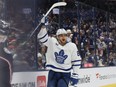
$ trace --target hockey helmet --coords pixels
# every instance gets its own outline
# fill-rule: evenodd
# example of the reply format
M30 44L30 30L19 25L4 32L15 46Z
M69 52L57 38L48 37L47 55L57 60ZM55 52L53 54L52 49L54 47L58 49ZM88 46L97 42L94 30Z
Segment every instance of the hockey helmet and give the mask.
M56 35L65 34L67 34L67 31L63 28L59 29L58 29L56 33Z
M67 29L67 33L71 33L70 34L72 33L70 29Z

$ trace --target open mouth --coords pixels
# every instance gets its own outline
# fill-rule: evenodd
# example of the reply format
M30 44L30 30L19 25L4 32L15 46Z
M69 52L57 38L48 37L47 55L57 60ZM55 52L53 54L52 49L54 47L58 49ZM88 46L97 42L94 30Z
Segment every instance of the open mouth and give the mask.
M64 42L67 40L63 39L61 40Z

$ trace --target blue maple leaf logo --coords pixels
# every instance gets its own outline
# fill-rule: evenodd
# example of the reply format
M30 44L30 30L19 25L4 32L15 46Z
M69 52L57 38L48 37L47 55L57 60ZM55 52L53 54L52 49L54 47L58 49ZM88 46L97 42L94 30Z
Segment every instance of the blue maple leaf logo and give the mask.
M64 63L65 60L68 56L64 54L64 50L61 50L59 53L55 52L54 54L56 59L55 59L57 63L61 64L65 64Z

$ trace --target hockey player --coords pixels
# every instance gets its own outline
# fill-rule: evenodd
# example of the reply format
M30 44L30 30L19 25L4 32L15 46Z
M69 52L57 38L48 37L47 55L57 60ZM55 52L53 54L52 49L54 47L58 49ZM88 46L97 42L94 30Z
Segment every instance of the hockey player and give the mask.
M52 37L48 36L47 31L45 27L42 27L38 35L38 39L46 46L47 46L46 59L46 69L50 70L49 71L48 78L48 82L47 87L68 87L70 80L71 82L71 84L75 87L76 87L76 86L78 82L78 71L80 67L81 63L81 58L78 51L76 46L75 44L71 42L67 42L67 33L65 29L58 29L56 34L56 38L54 37ZM71 70L73 70L72 77L71 74Z
M13 60L11 52L9 51L7 47L4 46L5 42L7 38L7 36L1 35L0 36L0 87L11 87L11 83L12 73L12 64Z

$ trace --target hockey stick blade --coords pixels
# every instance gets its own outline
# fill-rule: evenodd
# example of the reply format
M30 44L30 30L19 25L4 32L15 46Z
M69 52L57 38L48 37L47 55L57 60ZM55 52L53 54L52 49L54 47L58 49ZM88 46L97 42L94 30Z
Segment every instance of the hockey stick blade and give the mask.
M49 14L52 9L59 6L66 6L67 3L65 2L56 2L58 3L54 3L44 16L45 17Z

